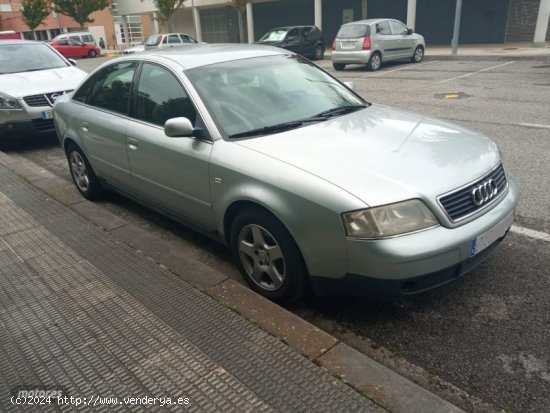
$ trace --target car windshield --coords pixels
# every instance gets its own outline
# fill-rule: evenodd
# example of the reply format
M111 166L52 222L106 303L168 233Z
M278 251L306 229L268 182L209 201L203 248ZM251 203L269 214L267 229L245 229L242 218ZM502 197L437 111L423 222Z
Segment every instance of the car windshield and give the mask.
M160 35L152 35L147 38L147 40L143 43L147 46L155 46L159 44L162 38L162 36Z
M338 38L358 38L365 37L370 35L370 29L368 25L346 25L341 27L336 36Z
M284 40L285 37L288 32L288 29L273 29L265 34L260 40L261 41L280 41Z
M68 66L67 62L50 48L50 47L40 43L29 43L27 44L14 44L0 45L0 74L4 74L24 72L44 70L64 67Z
M225 137L234 138L280 132L305 125L314 121L323 121L329 117L342 115L365 107L365 102L346 87L306 60L296 55L288 56L279 55L226 62L186 70L186 74L208 108Z

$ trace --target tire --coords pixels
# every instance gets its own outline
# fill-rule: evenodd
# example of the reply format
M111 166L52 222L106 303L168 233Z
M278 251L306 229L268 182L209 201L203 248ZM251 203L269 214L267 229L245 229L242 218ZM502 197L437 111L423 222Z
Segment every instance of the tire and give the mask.
M93 58L94 58L98 55L97 54L95 50L90 50L88 53L88 57Z
M299 299L304 295L306 284L306 276L307 272L299 249L291 235L281 222L269 212L259 208L250 208L243 211L236 216L231 226L231 249L238 267L250 288L270 300L281 303L289 303Z
M374 52L371 56L367 64L367 66L368 70L372 71L376 71L380 69L381 64L382 60L381 54L378 52Z
M86 157L78 146L74 144L70 144L67 150L67 157L72 179L78 190L85 198L92 201L100 199L104 192L91 166Z
M324 57L325 50L323 46L322 45L319 45L315 46L313 56L315 61L316 60L322 60Z
M337 71L341 71L345 69L346 65L341 63L333 63L333 68Z
M419 63L423 60L424 54L424 48L421 46L417 46L411 58L411 62L415 63Z

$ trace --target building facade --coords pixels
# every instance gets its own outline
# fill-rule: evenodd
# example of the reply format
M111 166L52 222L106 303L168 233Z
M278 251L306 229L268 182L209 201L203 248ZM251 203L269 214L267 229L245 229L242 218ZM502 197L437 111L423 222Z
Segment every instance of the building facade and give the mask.
M129 15L122 17L118 11L117 1L113 0L111 6L91 14L93 22L85 25L85 30L90 31L98 41L102 36L108 49L115 49L126 43L125 33L122 29L124 19L128 24L128 43L133 44L139 44L154 31L149 18L145 14ZM81 30L79 23L67 16L53 12L45 19L44 23L36 28L33 34L22 18L20 8L22 0L0 0L0 31L6 31L11 30L22 33L26 39L45 40L51 40L60 33L77 31Z
M252 4L247 5L245 28L249 42L256 40L273 27L292 25L308 25L315 24L323 30L326 41L329 45L342 23L367 18L387 17L399 19L425 36L427 44L450 44L453 31L456 0L254 0ZM537 42L535 35L537 24L544 28L545 34L539 35L538 42L550 41L550 29L548 25L548 17L550 13L550 0L462 0L462 11L460 29L460 43L498 43L522 41ZM228 5L227 0L186 0L184 9L176 13L172 19L172 26L178 30L190 33L207 42L238 42L238 27L236 11ZM143 13L156 20L155 8L152 0L118 0L120 14Z

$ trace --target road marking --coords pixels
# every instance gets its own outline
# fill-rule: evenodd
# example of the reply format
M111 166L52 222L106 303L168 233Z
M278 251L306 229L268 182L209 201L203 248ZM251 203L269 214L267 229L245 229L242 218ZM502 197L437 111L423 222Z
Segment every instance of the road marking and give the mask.
M544 232L532 230L527 228L521 227L514 225L513 224L510 230L510 231L520 235L539 240L550 242L550 234Z
M523 123L519 123L518 125L526 127L535 128L546 129L550 129L550 125L540 124Z
M384 75L384 74L408 69L414 67L416 67L439 62L439 60L433 60L435 61L431 61L417 64L411 64L405 67L400 68L391 70L383 71L377 73L364 76L364 77L368 77Z
M448 79L442 80L437 83L442 83L456 79L462 78L473 75L479 73L491 70L496 68L515 63L515 61L512 61L494 66L465 74Z

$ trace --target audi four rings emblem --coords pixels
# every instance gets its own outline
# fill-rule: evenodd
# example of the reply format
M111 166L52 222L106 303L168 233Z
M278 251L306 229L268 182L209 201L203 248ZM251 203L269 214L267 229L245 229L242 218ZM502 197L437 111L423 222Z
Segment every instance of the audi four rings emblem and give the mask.
M484 204L488 201L492 199L497 195L498 191L498 187L493 179L490 179L473 188L471 193L473 202L476 206L480 206Z

